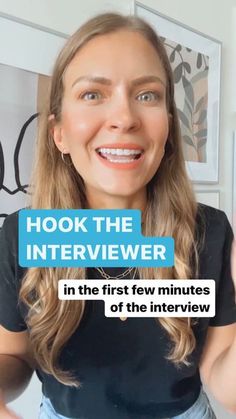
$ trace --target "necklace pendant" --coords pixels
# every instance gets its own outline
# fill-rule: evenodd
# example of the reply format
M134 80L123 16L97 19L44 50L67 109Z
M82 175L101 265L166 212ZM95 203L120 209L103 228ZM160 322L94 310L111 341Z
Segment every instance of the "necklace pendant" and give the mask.
M122 321L126 321L127 319L127 317L120 317L121 322Z

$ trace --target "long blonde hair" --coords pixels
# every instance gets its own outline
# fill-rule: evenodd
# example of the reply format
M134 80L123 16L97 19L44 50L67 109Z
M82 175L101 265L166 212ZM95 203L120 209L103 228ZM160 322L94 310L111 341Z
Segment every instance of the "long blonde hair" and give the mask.
M89 20L69 39L59 55L53 71L49 103L41 117L38 137L35 167L32 184L31 208L86 208L87 204L83 180L73 166L64 164L51 135L48 117L53 114L56 120L60 122L63 93L63 76L69 64L81 47L94 37L123 29L140 33L153 45L162 63L166 75L167 85L166 89L167 107L172 119L164 155L157 172L147 186L148 203L144 216L143 234L149 236L172 236L175 240L175 266L171 268L139 268L140 279L167 279L192 278L196 273L191 264L197 265L196 247L194 237L196 210L196 202L186 174L177 112L174 100L174 87L171 68L162 42L153 29L145 22L139 18L131 16L127 17L113 13L106 13ZM58 299L57 292L58 279L86 278L86 269L64 268L30 268L23 279L19 298L29 307L27 320L35 360L45 372L51 374L59 381L67 385L79 386L80 384L69 371L63 371L58 363L58 359L63 347L79 325L84 311L84 301L62 301ZM166 356L177 366L183 363L188 364L188 357L195 347L195 339L190 319L176 318L158 318L173 344L171 352Z

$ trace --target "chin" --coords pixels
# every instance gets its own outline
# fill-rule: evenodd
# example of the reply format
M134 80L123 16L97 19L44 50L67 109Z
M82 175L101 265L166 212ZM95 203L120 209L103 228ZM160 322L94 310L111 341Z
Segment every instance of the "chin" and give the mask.
M128 198L133 196L137 196L139 193L142 194L143 188L137 188L127 187L127 185L124 185L123 188L120 184L119 186L120 187L103 189L104 193L111 196L111 197Z

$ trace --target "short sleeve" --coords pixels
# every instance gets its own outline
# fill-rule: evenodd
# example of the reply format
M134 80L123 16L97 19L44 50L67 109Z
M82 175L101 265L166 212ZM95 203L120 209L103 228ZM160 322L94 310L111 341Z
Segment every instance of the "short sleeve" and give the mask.
M7 217L0 232L0 324L8 330L18 332L28 329L21 313L20 306L18 299L21 280L24 274L24 270L18 266L18 214L15 213Z
M228 220L225 214L221 212L222 219L222 226L223 224L222 232L224 239L223 251L222 258L222 266L220 278L219 282L216 288L216 313L215 317L211 319L209 325L212 326L222 326L231 324L236 322L236 313L235 294L235 290L231 274L231 249L233 238L233 234L232 229Z

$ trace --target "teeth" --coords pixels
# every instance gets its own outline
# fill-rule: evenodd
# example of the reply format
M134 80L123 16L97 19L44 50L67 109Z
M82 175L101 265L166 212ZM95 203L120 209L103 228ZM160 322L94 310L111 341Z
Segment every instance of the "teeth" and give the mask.
M119 163L128 163L133 161L136 159L124 159L126 160L116 159L115 160L110 158L106 160L109 160L110 162Z
M99 153L104 154L108 154L121 156L136 155L134 156L141 154L141 150L129 149L121 149L103 148L99 148L98 151Z

